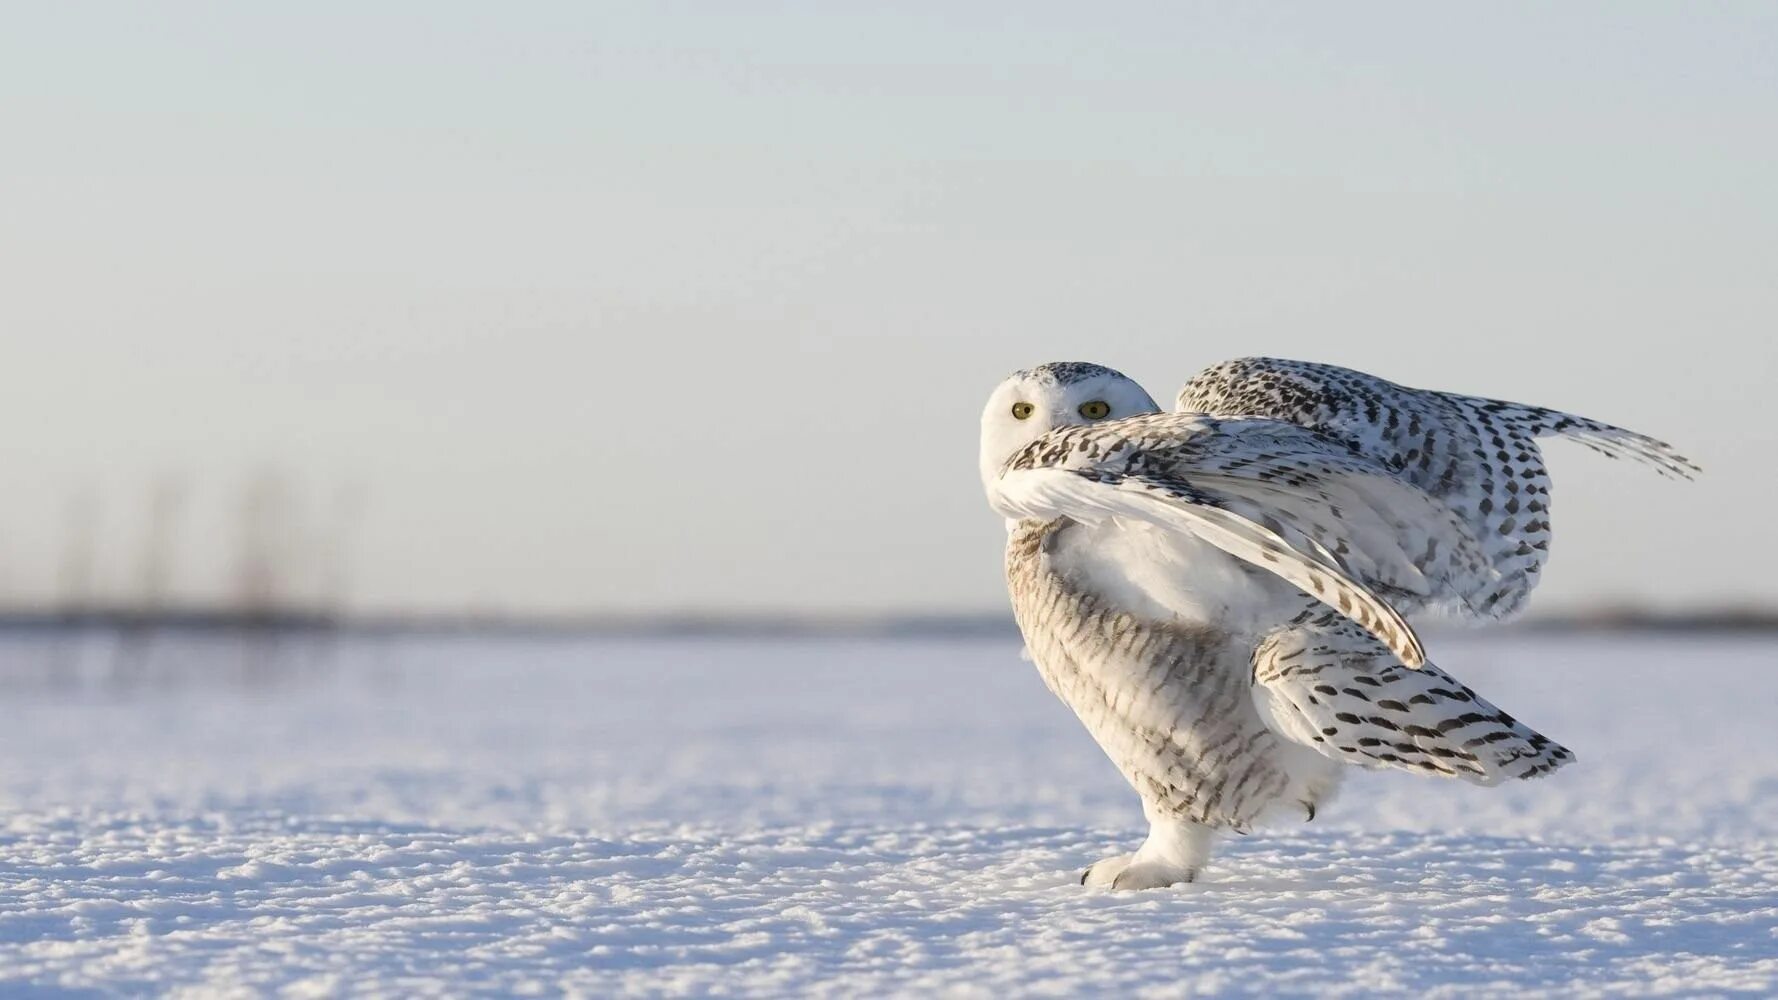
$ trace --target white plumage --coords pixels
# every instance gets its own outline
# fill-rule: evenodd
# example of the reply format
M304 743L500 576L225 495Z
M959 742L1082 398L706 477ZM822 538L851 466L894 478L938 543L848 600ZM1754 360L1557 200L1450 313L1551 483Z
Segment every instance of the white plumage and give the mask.
M1414 390L1331 366L1246 358L1210 369L1186 384L1179 413L1163 414L1140 385L1103 366L1063 362L1016 373L995 390L983 413L981 471L990 506L1009 519L1007 575L1016 618L1045 683L1073 710L1137 791L1152 827L1142 849L1089 867L1082 882L1135 889L1188 881L1208 857L1214 830L1245 829L1282 810L1310 817L1336 786L1341 762L1489 783L1544 774L1573 759L1571 753L1497 709L1429 662L1408 617L1433 610L1473 618L1501 617L1522 607L1548 548L1548 480L1535 438L1566 433L1609 453L1645 459L1669 474L1688 475L1694 468L1664 444L1597 422L1532 407Z

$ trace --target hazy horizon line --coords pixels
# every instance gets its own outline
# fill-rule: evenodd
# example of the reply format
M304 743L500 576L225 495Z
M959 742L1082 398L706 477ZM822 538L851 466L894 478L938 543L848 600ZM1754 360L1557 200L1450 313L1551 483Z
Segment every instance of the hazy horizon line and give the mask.
M0 609L0 631L84 628L128 630L318 630L354 633L499 633L663 636L923 636L1018 635L1010 610L856 613L782 610L693 610L565 613L478 611L441 612L421 611L333 614L305 611L243 611L225 608L167 609L94 608L90 609ZM1494 628L1528 631L1778 631L1778 607L1733 606L1680 610L1621 605L1536 612ZM1469 631L1461 622L1449 627Z

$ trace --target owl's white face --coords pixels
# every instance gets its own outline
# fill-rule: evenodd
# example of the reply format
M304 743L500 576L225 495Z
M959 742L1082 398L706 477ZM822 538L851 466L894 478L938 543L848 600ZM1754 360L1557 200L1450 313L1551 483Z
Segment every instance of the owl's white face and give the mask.
M980 472L985 487L997 479L1001 466L1015 453L1045 433L1056 428L1106 422L1140 414L1160 412L1160 408L1141 386L1117 371L1088 363L1051 363L1012 374L993 391L983 411L981 423Z

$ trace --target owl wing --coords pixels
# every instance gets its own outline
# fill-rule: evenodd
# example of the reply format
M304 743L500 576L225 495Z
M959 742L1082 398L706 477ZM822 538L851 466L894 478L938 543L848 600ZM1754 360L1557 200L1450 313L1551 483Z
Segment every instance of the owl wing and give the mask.
M1121 517L1193 534L1231 554L1284 579L1367 628L1411 667L1425 658L1417 637L1384 593L1429 600L1442 591L1459 589L1453 568L1475 577L1491 572L1465 525L1421 490L1313 431L1272 420L1220 419L1197 414L1152 414L1049 432L1010 458L990 490L990 502L1006 517L1069 518L1090 523Z
M1503 712L1430 662L1410 671L1389 649L1343 619L1323 612L1267 635L1254 652L1252 699L1270 729L1331 759L1368 767L1390 767L1490 786L1506 779L1538 777L1572 761L1573 753Z
M1447 505L1480 541L1496 577L1480 594L1444 594L1464 617L1503 618L1521 610L1546 560L1550 537L1549 512L1550 479L1536 439L1563 435L1607 456L1643 462L1669 478L1691 478L1699 468L1664 442L1588 418L1527 405L1406 387L1363 373L1330 365L1266 358L1242 358L1212 367L1189 380L1178 395L1178 410L1222 416L1261 417L1289 422L1328 435Z

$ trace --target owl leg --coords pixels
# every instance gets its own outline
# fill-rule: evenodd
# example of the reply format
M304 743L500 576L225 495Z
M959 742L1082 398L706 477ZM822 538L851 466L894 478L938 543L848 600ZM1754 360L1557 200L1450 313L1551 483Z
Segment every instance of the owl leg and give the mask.
M1151 829L1148 837L1126 866L1112 878L1110 884L1113 889L1132 890L1156 888L1192 881L1210 856L1214 835L1210 828L1175 817L1150 813Z

